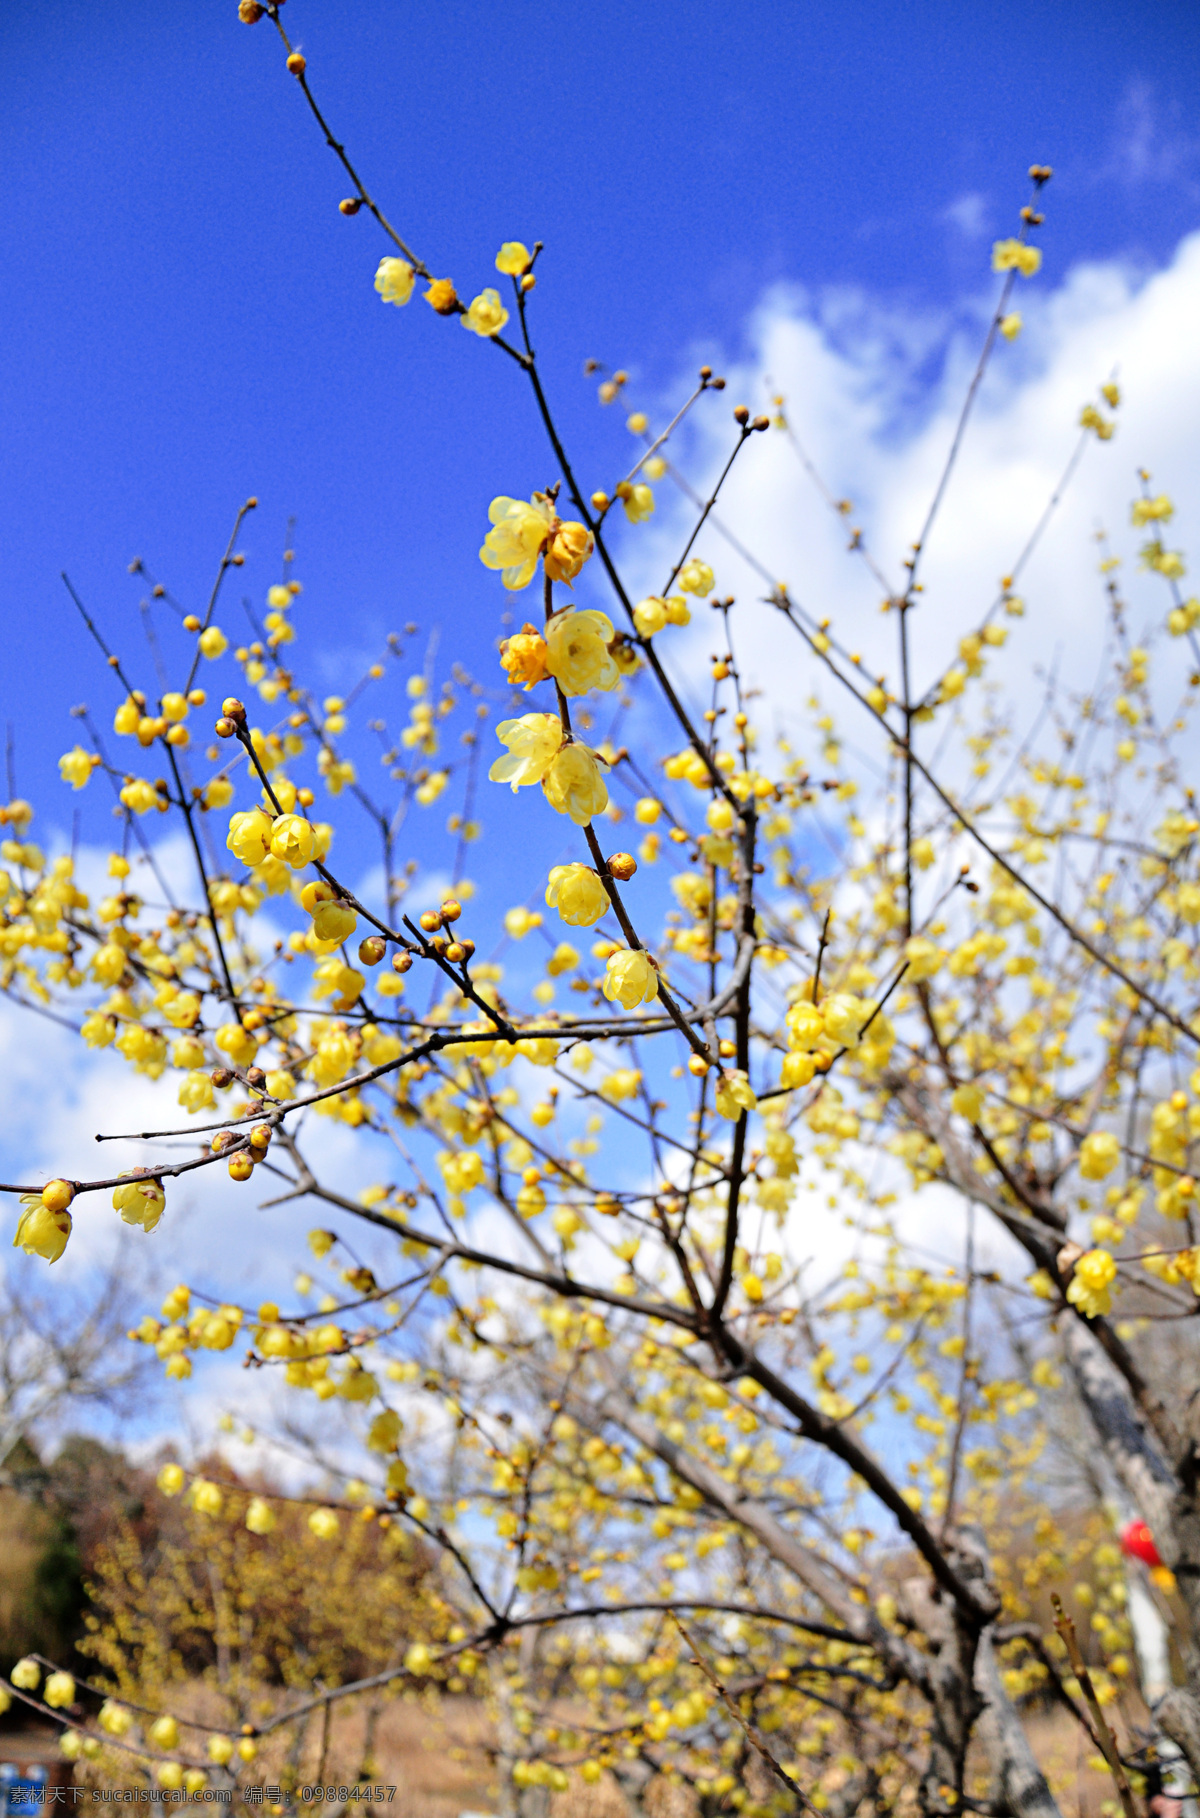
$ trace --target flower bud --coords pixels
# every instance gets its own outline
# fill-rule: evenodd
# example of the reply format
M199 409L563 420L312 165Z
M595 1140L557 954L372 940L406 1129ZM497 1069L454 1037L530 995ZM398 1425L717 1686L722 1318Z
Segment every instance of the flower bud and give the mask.
M455 940L446 947L445 958L452 963L459 964L465 957L463 946Z
M425 911L419 918L421 928L427 933L433 934L440 928L441 922L439 914L434 911Z
M232 1157L228 1164L228 1170L231 1180L243 1182L249 1179L253 1173L254 1163L252 1158L247 1152L243 1151Z
M191 633L199 632L201 626L201 622L197 615L193 614L187 614L182 621L184 629Z
M687 1061L688 1071L696 1077L702 1077L709 1071L709 1062L700 1054L693 1052Z
M591 495L591 505L596 512L603 513L608 509L610 502L609 496L603 490L598 490Z
M399 974L404 974L411 969L413 962L412 954L406 950L402 950L393 956L392 969Z
M380 963L386 952L386 942L382 937L375 935L364 939L360 944L358 950L358 956L361 962L368 966L374 966Z
M238 13L239 18L243 23L250 24L257 23L265 13L265 6L258 0L239 0Z
M218 1067L212 1071L210 1077L213 1085L219 1089L223 1089L229 1086L233 1081L235 1076L231 1069L224 1067Z
M264 1124L254 1126L250 1131L249 1140L252 1147L257 1150L266 1150L269 1146L272 1139L272 1131L270 1126Z
M612 854L608 861L608 868L611 875L616 879L623 882L630 880L637 870L637 862L631 854L624 852Z
M224 739L234 736L236 729L235 723L232 719L222 716L215 722L214 731L217 736Z
M303 76L306 66L306 59L300 52L293 52L287 59L287 67L290 73L298 78Z
M339 204L339 210L345 217L351 217L357 214L362 206L361 199L356 197L344 198Z
M441 903L440 914L442 923L450 923L458 920L462 912L461 904L455 899L449 898Z
M740 426L744 427L748 424L750 417L750 413L748 407L740 405L734 408L733 415L735 420Z
M246 716L246 710L243 704L235 697L227 697L222 703L222 715L238 724L244 723Z
M74 1200L74 1189L69 1182L61 1178L56 1178L46 1183L42 1190L41 1196L42 1204L51 1212L65 1211Z

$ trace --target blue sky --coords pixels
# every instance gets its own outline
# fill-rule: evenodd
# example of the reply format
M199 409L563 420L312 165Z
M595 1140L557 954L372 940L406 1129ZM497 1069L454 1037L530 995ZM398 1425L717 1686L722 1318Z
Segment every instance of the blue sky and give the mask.
M75 700L104 701L104 682L57 579L64 567L120 643L134 628L138 590L124 566L138 553L191 605L206 590L237 501L253 490L263 503L246 530L246 589L259 602L294 513L306 601L333 687L350 679L378 635L403 618L445 622L457 648L481 663L496 629L496 585L474 560L489 497L546 483L552 471L516 369L416 301L403 313L382 308L370 287L381 240L367 216L346 222L335 207L346 186L307 113L269 22L241 27L232 0L174 0L172 6L59 4L3 11L0 90L8 130L0 301L4 324L0 606L9 639L0 710L16 724L19 786L45 798ZM1010 229L1031 158L1050 161L1047 281L1088 257L1161 265L1198 216L1200 158L1188 128L1199 60L1193 7L1183 4L936 5L626 4L553 16L531 3L421 6L289 0L285 21L308 55L313 86L372 187L430 261L473 295L504 237L546 240L535 332L563 418L591 484L608 477L626 448L618 412L600 413L580 368L588 354L629 368L639 399L654 400L693 355L725 362L745 351L747 318L771 286L865 294L922 322L935 369L939 327L980 290L989 238Z

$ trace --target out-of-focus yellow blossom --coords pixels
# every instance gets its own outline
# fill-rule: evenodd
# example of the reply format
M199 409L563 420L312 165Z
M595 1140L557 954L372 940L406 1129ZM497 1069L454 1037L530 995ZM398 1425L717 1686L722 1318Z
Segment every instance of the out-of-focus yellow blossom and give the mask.
M1119 1163L1121 1151L1118 1139L1113 1133L1106 1131L1091 1132L1084 1138L1079 1151L1079 1170L1082 1177L1089 1180L1102 1180L1112 1173Z
M292 812L276 817L270 837L270 853L294 869L300 869L308 863L313 855L315 835L313 827L307 819Z
M527 270L531 261L531 256L525 245L519 242L506 242L501 247L496 257L495 264L497 270L506 275L519 277Z
M424 294L424 298L439 315L450 315L456 312L459 306L456 292L452 279L433 279Z
M1111 1288L1117 1273L1117 1265L1111 1254L1104 1249L1092 1249L1077 1259L1067 1293L1067 1299L1089 1318L1106 1315L1111 1311Z
M144 779L135 778L126 783L120 791L120 801L133 812L140 816L154 809L167 805L165 796L160 798L159 794L149 782Z
M541 634L533 624L526 623L520 632L502 641L500 646L501 664L511 685L528 690L547 677L546 665L547 645Z
M718 1080L715 1097L716 1110L724 1118L735 1123L743 1111L753 1110L757 1104L757 1099L744 1070L732 1069L723 1072Z
M225 846L245 865L251 867L261 864L270 851L274 826L273 818L258 807L248 811L235 813L231 818Z
M780 1085L786 1090L801 1088L811 1083L816 1071L815 1059L811 1053L797 1052L789 1052L784 1058L781 1069Z
M116 1738L124 1737L132 1727L133 1719L132 1714L127 1708L108 1698L101 1707L97 1717L98 1724L108 1734Z
M400 306L407 304L412 295L415 279L414 268L405 260L394 257L385 257L380 261L373 284L384 302Z
M179 1746L179 1731L176 1719L168 1713L154 1721L147 1732L149 1740L158 1748L172 1751Z
M77 791L83 788L89 780L93 769L100 761L99 757L89 754L78 744L57 760L62 780L71 784L72 788Z
M614 636L614 627L607 615L600 611L567 609L553 616L546 625L544 667L568 696L579 696L594 688L609 692L618 685L620 674L608 648Z
M641 522L653 514L655 507L655 499L650 486L643 483L630 484L622 481L616 489L617 495L621 500L628 520L633 523Z
M602 990L606 999L620 1003L625 1009L633 1009L642 1003L654 1000L658 994L658 974L646 953L638 950L621 949L608 956Z
M80 1032L85 1042L89 1047L100 1048L110 1045L117 1032L117 1026L114 1020L100 1012L92 1012L82 1023Z
M208 660L216 660L228 649L228 639L218 626L210 625L201 633L198 641L201 654Z
M72 1215L65 1208L54 1210L47 1206L41 1195L21 1195L20 1203L23 1208L12 1245L23 1249L27 1255L39 1255L52 1264L60 1258L64 1252L72 1230Z
M611 906L607 891L594 869L580 863L554 866L550 871L545 901L557 909L561 919L571 926L590 926L600 919Z
M1023 325L1023 318L1019 312L1011 312L1004 315L999 322L999 332L1009 341L1015 340L1021 332Z
M978 1123L984 1107L985 1097L983 1089L974 1083L958 1085L951 1094L951 1106L954 1111L972 1123Z
M76 1689L74 1678L68 1673L58 1670L47 1677L42 1693L44 1702L54 1708L67 1708L74 1702Z
M683 591L692 593L703 599L712 591L714 584L714 575L710 566L696 558L691 558L681 570L678 577L678 584Z
M33 1691L38 1687L41 1677L41 1668L37 1661L28 1656L17 1661L9 1676L12 1684L20 1690Z
M218 810L228 805L233 796L233 785L226 776L216 776L204 788L202 799L210 810Z
M608 806L608 796L599 759L590 749L577 742L562 746L552 759L542 779L544 793L551 807L557 812L567 814L576 825L585 826Z
M992 269L997 272L1015 270L1025 277L1032 277L1039 269L1042 262L1041 250L1014 238L1007 238L994 243L992 251Z
M217 1484L201 1477L193 1480L189 1494L193 1506L197 1511L215 1519L221 1515L224 1505L223 1493Z
M488 288L475 297L461 319L462 325L484 338L492 337L500 332L509 319L509 313L502 303L499 294L495 289Z
M131 1180L114 1189L112 1203L124 1222L131 1225L140 1225L147 1234L154 1230L159 1222L165 1205L165 1192L160 1182L152 1179Z
M1174 504L1167 494L1161 494L1154 498L1141 498L1133 502L1131 509L1131 520L1134 526L1139 528L1150 522L1169 522L1174 514Z
M666 601L659 596L649 596L641 601L634 609L634 619L637 630L644 637L650 637L661 631L668 621L668 610Z
M532 714L500 722L496 729L497 736L507 748L506 755L496 760L489 770L489 780L511 784L514 794L521 786L532 786L542 781L562 743L562 723L556 714Z
M307 1524L310 1530L318 1539L327 1540L336 1538L340 1530L339 1520L335 1512L327 1508L320 1508L310 1511Z
M207 1746L207 1751L210 1761L219 1766L224 1766L232 1759L234 1752L234 1742L227 1736L218 1734L210 1736Z
M245 1524L248 1530L260 1536L272 1532L276 1524L276 1518L270 1503L262 1496L253 1497L246 1511Z
M826 1025L820 1009L803 1000L789 1009L786 1016L789 1047L794 1052L811 1052L821 1044L826 1032Z
M505 931L511 939L521 940L528 933L542 925L543 918L539 912L529 910L523 905L517 905L507 911L503 919Z
M547 971L552 977L556 977L575 968L579 963L580 956L578 950L566 941L558 943L546 965Z
M906 977L914 982L930 978L940 969L945 957L935 943L922 936L913 936L905 943L905 959L907 963Z
M183 1488L186 1480L183 1468L178 1463L168 1463L161 1468L157 1475L156 1482L160 1492L170 1497L177 1495Z
M167 1792L179 1791L183 1786L185 1776L183 1766L176 1761L165 1761L158 1764L155 1770L156 1781Z
M926 870L932 866L936 858L936 852L932 841L926 837L922 837L913 842L912 851L913 861L920 870Z

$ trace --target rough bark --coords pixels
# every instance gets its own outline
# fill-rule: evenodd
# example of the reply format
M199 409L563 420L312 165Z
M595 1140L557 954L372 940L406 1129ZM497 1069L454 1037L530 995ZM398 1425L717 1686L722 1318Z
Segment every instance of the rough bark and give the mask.
M1013 1818L1063 1818L1060 1810L1032 1753L1019 1715L1006 1693L996 1657L993 1638L989 1630L981 1639L976 1653L974 1682L983 1710L976 1730L985 1751L992 1774L992 1803Z

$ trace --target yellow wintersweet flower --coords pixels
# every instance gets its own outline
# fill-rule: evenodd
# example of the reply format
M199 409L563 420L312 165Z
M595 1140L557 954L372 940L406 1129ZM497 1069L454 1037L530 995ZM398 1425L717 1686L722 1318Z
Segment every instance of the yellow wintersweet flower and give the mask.
M234 793L232 784L226 776L216 776L204 787L203 800L206 806L211 810L223 808L231 801Z
M821 1044L826 1032L825 1022L820 1010L806 1000L791 1007L786 1016L788 1032L789 1048L796 1052L811 1052Z
M188 1072L179 1089L178 1103L191 1114L213 1108L215 1101L210 1075L198 1070Z
M141 718L141 709L133 699L128 699L118 707L114 716L113 729L118 735L127 736L135 733Z
M400 306L407 304L413 292L415 277L414 269L407 261L393 257L385 257L380 261L373 284L384 302Z
M638 604L634 610L634 619L637 630L644 637L651 637L661 630L668 621L668 608L665 600L657 596L649 596Z
M998 325L1000 333L1009 341L1015 340L1022 330L1023 324L1023 319L1019 312L1011 312L1002 317Z
M1134 501L1131 510L1131 521L1135 527L1142 527L1149 522L1169 522L1174 514L1174 505L1168 495L1162 493L1155 498L1144 498Z
M506 275L519 277L527 270L531 262L531 254L522 242L505 242L496 256L495 264L497 270Z
M556 518L544 554L544 571L547 578L571 584L591 555L594 545L594 538L584 525L575 521L564 522Z
M310 1513L307 1524L311 1532L319 1539L327 1540L336 1538L340 1530L340 1526L336 1512L327 1508L318 1508Z
M727 1120L736 1122L742 1113L756 1108L757 1099L745 1071L733 1068L723 1073L718 1083L715 1096L715 1105L719 1114Z
M20 1690L31 1691L35 1690L40 1682L41 1670L38 1662L30 1657L24 1657L16 1663L10 1674L11 1683Z
M1111 1131L1091 1132L1082 1142L1079 1152L1079 1172L1084 1179L1099 1181L1107 1177L1118 1166L1121 1151L1118 1139Z
M64 1207L53 1209L46 1204L42 1195L21 1195L20 1203L24 1209L18 1223L12 1247L21 1247L27 1255L39 1255L52 1264L60 1258L65 1250L72 1228L72 1219L69 1211Z
M261 1496L255 1496L251 1501L246 1511L245 1524L248 1530L261 1536L270 1533L276 1525L275 1514L269 1502Z
M58 1670L47 1677L43 1691L43 1701L54 1708L66 1708L75 1701L75 1679L68 1673Z
M227 848L246 866L259 865L271 850L274 827L273 818L258 807L248 811L235 813L231 818L226 843Z
M201 653L206 659L214 660L220 657L228 647L228 639L219 627L210 624L201 634L198 641Z
M185 1474L183 1469L178 1463L166 1463L158 1472L156 1482L161 1493L170 1497L177 1496L184 1486Z
M609 956L602 988L603 994L609 1001L620 1002L625 1009L632 1009L643 1002L650 1002L658 996L658 974L649 957L644 951L621 949Z
M213 1039L216 1047L227 1056L235 1066L248 1064L257 1053L257 1044L252 1033L244 1028L240 1021L220 1026Z
M501 570L504 588L515 591L528 585L534 574L539 556L552 530L555 514L548 500L542 494L535 494L531 502L500 496L492 500L488 513L493 529L489 531L479 552L480 559L488 568Z
M552 867L544 900L557 909L561 919L570 925L589 926L599 920L610 908L610 899L604 886L594 869L579 862Z
M784 1058L781 1069L780 1084L786 1090L801 1088L811 1083L816 1071L815 1059L811 1053L789 1052Z
M509 320L509 313L502 303L498 292L492 288L488 288L475 297L461 319L462 326L474 332L482 338L488 338L498 334Z
M520 632L500 643L501 663L511 685L528 690L546 677L547 671L545 661L547 649L545 641L534 625L527 622Z
M126 1224L140 1225L147 1234L155 1229L161 1217L165 1204L165 1192L160 1182L152 1179L137 1179L116 1188L113 1193L113 1206Z
M160 806L160 795L147 780L135 778L124 785L120 792L120 802L133 812L140 816ZM165 797L161 804L166 807Z
M449 279L434 279L424 294L425 299L436 312L442 315L449 315L455 313L459 306L453 281Z
M696 558L692 558L681 571L678 577L678 584L683 591L692 593L702 598L707 596L712 590L714 585L714 576L711 567Z
M1039 270L1042 260L1041 252L1037 247L1030 246L1015 238L1008 238L994 243L992 253L992 268L996 273L1014 269L1023 276L1030 277Z
M222 1513L224 1501L222 1492L216 1484L203 1478L196 1478L191 1485L190 1499L194 1508L198 1511L215 1519Z
M227 1736L218 1734L210 1736L207 1746L207 1752L210 1760L219 1766L224 1766L231 1760L234 1753L234 1742Z
M632 523L640 522L652 515L655 509L655 500L650 486L641 483L631 484L622 481L617 488L617 495L622 501L627 518Z
M132 1726L133 1718L128 1709L108 1698L98 1712L97 1721L107 1734L117 1738L126 1735Z
M150 1741L158 1748L172 1750L178 1747L179 1739L179 1731L177 1721L173 1716L166 1714L156 1720L150 1727L147 1733Z
M579 611L568 608L551 618L546 627L544 664L546 671L555 678L566 696L579 696L594 688L609 692L619 684L619 672L608 648L614 636L614 626L605 613L594 610Z
M567 814L576 825L585 826L608 806L608 797L600 766L601 760L588 748L578 743L564 744L554 756L542 779L543 788L547 801L556 812Z
M296 870L306 865L313 856L315 837L313 825L301 815L290 813L275 818L270 838L270 853Z
M494 762L489 771L489 780L511 784L514 793L522 786L530 786L541 782L562 743L562 724L556 714L529 714L516 719L500 722L496 729L498 738L507 748L507 754Z
M1093 1249L1077 1258L1066 1298L1090 1319L1111 1312L1111 1287L1117 1273L1117 1265L1110 1253L1102 1249Z
M83 788L89 780L93 769L100 760L87 752L77 744L72 750L62 756L58 761L62 781L70 783L76 792Z
M86 1044L90 1047L98 1048L107 1047L114 1039L117 1032L117 1025L112 1018L98 1011L92 1013L83 1020L80 1032Z
M984 1106L985 1096L982 1088L972 1083L959 1085L951 1094L951 1106L954 1111L972 1123L978 1124Z

